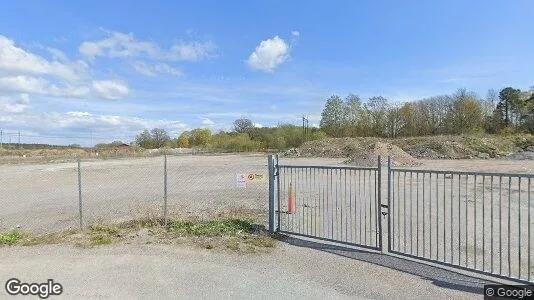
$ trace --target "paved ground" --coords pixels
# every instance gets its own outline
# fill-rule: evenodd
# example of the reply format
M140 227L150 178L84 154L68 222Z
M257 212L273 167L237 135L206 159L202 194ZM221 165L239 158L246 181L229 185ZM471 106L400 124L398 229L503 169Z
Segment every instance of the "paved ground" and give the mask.
M106 298L151 299L369 299L480 299L484 281L428 266L410 263L398 258L322 245L307 241L291 239L282 243L272 253L248 255L218 252L182 246L156 245L115 245L92 249L83 249L60 245L33 247L0 247L0 280L2 284L0 298L7 298L3 285L7 279L15 277L26 282L45 282L49 277L62 284L65 291L62 297L53 297L49 299L102 299Z

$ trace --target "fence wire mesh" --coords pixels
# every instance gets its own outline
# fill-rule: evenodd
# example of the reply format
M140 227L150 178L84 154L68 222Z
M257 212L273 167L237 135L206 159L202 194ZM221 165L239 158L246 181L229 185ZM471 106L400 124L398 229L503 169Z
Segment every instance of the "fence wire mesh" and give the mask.
M15 230L33 233L47 233L76 228L86 227L96 223L116 223L137 219L163 220L165 210L168 218L182 216L209 217L222 213L232 212L250 216L250 212L264 213L267 218L268 178L265 157L231 156L168 156L165 169L165 156L121 159L88 159L77 162L38 164L5 165L0 168L0 232Z

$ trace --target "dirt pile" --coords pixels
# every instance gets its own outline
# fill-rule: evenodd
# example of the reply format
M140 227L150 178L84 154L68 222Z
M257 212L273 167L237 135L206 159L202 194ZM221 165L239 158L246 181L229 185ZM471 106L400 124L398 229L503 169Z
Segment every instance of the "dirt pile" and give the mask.
M389 156L391 157L392 165L395 166L417 166L422 164L410 155L397 146L393 145L389 143L380 142L376 142L368 147L362 152L355 155L351 155L345 163L360 166L367 166L372 167L377 165L377 157L380 156L385 160Z
M384 160L389 156L392 156L392 164L395 166L413 166L420 165L420 162L397 146L385 142L381 142L376 138L331 138L320 140L307 142L302 145L299 149L301 156L312 157L348 158L345 163L353 165L364 166L377 166L377 158L380 154Z

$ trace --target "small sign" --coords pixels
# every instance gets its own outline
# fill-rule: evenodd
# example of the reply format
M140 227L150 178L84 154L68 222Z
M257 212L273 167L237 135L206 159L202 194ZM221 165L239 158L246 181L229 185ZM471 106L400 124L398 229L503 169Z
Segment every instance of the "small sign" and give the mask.
M253 173L249 173L247 176L248 182L251 183L255 183L262 182L265 178L264 174Z
M236 174L236 187L241 188L246 188L247 184L247 175L245 174L238 174L240 173Z

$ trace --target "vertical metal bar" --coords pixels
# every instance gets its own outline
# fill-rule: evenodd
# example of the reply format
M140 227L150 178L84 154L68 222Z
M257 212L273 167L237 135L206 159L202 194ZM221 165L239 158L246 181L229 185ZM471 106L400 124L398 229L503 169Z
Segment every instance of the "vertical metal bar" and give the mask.
M372 213L372 191L371 184L372 186L371 179L371 170L369 170L368 173L368 191L369 211L369 243L366 245L371 245L373 240L372 233L373 228L372 227L372 222L373 218ZM376 236L375 239L376 241Z
M443 176L443 260L445 263L446 259L446 216L445 218L446 212L446 177L444 173Z
M413 254L413 223L412 225L413 217L412 213L413 211L413 204L412 206L413 198L413 187L412 189L413 181L413 172L410 172L410 206L409 204L410 211L409 215L410 219L410 254Z
M510 255L511 255L510 249L511 243L511 218L510 220L511 214L511 194L512 190L511 189L511 185L512 177L508 177L508 225L507 229L508 229L508 274L509 278L511 275L511 259Z
M333 240L334 236L334 207L333 203L330 204L331 212L331 218L330 222L331 226L331 237ZM329 198L332 198L333 197L331 191L332 193L333 187L332 188L333 182L333 171L331 168L330 173L330 189L328 193L331 197Z
M482 271L485 271L485 177L487 176L483 176L482 187L482 233L483 231L482 238L483 249L482 256L482 263L483 263L482 267Z
M314 203L314 235L317 236L318 236L317 231L317 220L318 200L318 193L317 182L316 173L317 169L315 167L313 170L313 177Z
M426 232L425 215L426 214L425 207L425 198L426 200L425 193L425 180L426 174L427 173L423 172L423 257L426 257L426 237L425 230Z
M275 200L274 179L275 181L274 175L275 177L274 163L274 159L273 155L269 155L268 158L268 165L269 183L269 187L268 185L269 191L269 233L273 234L275 231L274 224L275 214L274 209L275 211L275 206L274 204ZM165 171L166 169L166 158L165 160ZM165 215L165 222L166 220L166 213ZM166 180L166 175L165 177L165 182Z
M416 172L416 255L419 256L419 227L420 229L419 222L419 172Z
M436 260L439 260L439 174L436 173Z
M490 244L491 250L490 249L491 258L490 256L491 264L491 273L493 273L493 267L494 269L493 262L494 262L493 257L494 259L493 250L493 205L493 176L492 174L490 181L491 186L490 189L490 193L491 193L490 197L491 207L490 211L491 225L491 231Z
M527 227L528 233L528 261L528 265L527 263L528 269L527 268L528 277L528 281L532 280L531 279L531 269L530 271L531 265L531 210L531 196L530 189L531 183L531 179L529 176L528 181L528 190L527 188L528 196L528 229Z
M461 205L462 199L461 193L462 194L461 184L462 180L462 175L458 174L458 265L461 265L461 261L462 257L461 253L462 253L462 209Z
M477 243L477 217L476 213L477 205L477 176L475 173L474 178L474 237L473 241L474 245L473 247L474 267L475 271L477 268L477 259L476 255Z
M167 217L167 156L165 153L164 158L164 201L163 208L164 212L163 214L164 224L166 228L168 222ZM273 208L273 212L274 214L274 210ZM271 210L270 213L271 215Z
M341 202L340 207L340 225L341 229L340 232L342 242L343 240L343 207L345 203L346 189L346 168L343 173L344 173L345 179L345 183L342 190L340 186L340 194L341 194L340 198ZM340 170L340 181L339 185L341 185L342 179L342 173ZM345 233L345 240L346 238L346 231ZM345 230L346 228L346 223L345 225Z
M289 193L292 195L294 203L296 203L294 197L297 196L293 194L293 192L294 188L293 183L297 184L293 177L293 172L294 168L290 168L290 172L289 187L290 188ZM295 224L295 218L294 214L295 213L291 214L288 213L288 218L292 219L291 220L291 231L294 232L295 232L295 228L294 230ZM288 206L288 211L289 213L289 204ZM296 210L296 207L295 208Z
M468 189L469 175L466 175L465 192L466 193L465 196L465 265L467 268L468 264Z
M281 194L280 177L279 158L278 153L275 157L275 173L277 180L277 209L278 225L277 223L276 230L277 232L280 231L281 225L281 212L282 214L281 207L281 201L280 194Z
M366 189L367 191L366 178L366 170L364 170L363 173L363 189L364 199L362 199L362 201L364 204L364 221L363 219L364 225L364 241L366 246L367 244L367 196Z
M361 180L361 176L362 170L359 170L358 173L358 193L359 213L359 242L361 245L362 241L362 207L363 203L362 196Z
M406 220L406 172L403 172L403 216L404 229L403 230L403 243L404 241L403 252L406 253L407 253L406 248L406 235L407 231Z
M518 278L521 278L521 260L522 256L521 247L521 181L522 177L518 177L518 187L519 191L518 200L518 249L519 247L518 256Z
M340 229L340 221L342 220L338 220L338 210L339 212L338 204L339 198L338 191L341 179L341 173L339 169L336 169L336 180L338 176L338 172L340 177L339 179L336 183L335 188L335 214L334 216L336 232L335 237L337 239L339 239Z
M453 226L454 221L453 208L453 201L454 195L453 197L454 191L453 193L454 187L454 174L451 174L451 181L450 188L451 186L450 193L450 249L450 263L453 264L454 247L453 246L453 231L454 233Z
M499 274L502 274L502 176L499 176L499 225Z
M78 190L79 210L79 222L80 230L84 229L83 228L83 219L82 200L82 190L81 171L81 162L79 158L77 162L78 170Z
M348 198L350 202L350 197L351 196L347 197L347 171L345 168L344 173L344 195L345 193L343 200L342 199L343 207L344 205L346 210L346 202L347 198ZM345 241L348 241L348 222L347 222L349 214L351 213L349 213L345 212ZM350 208L349 211L350 212Z
M392 224L391 220L392 204L391 198L392 190L392 183L391 179L392 175L391 166L391 158L392 157L388 156L388 166L387 164L388 172L388 189L387 193L388 217L387 221L388 223L388 251L391 252L392 248Z
M432 240L433 242L432 233L432 173L429 173L429 231L429 237L430 241L429 246L429 257L431 260L432 256Z
M381 213L381 171L382 167L381 162L381 156L378 156L378 167L377 174L378 180L377 185L378 183L377 190L377 196L375 200L376 205L375 212L377 218L378 234L378 247L381 252L383 248L382 224Z
M352 242L356 241L354 239L354 228L353 223L355 212L352 208L352 199L353 195L352 191L353 181L353 170L349 170L349 212L350 220L349 224L350 230L350 241Z

